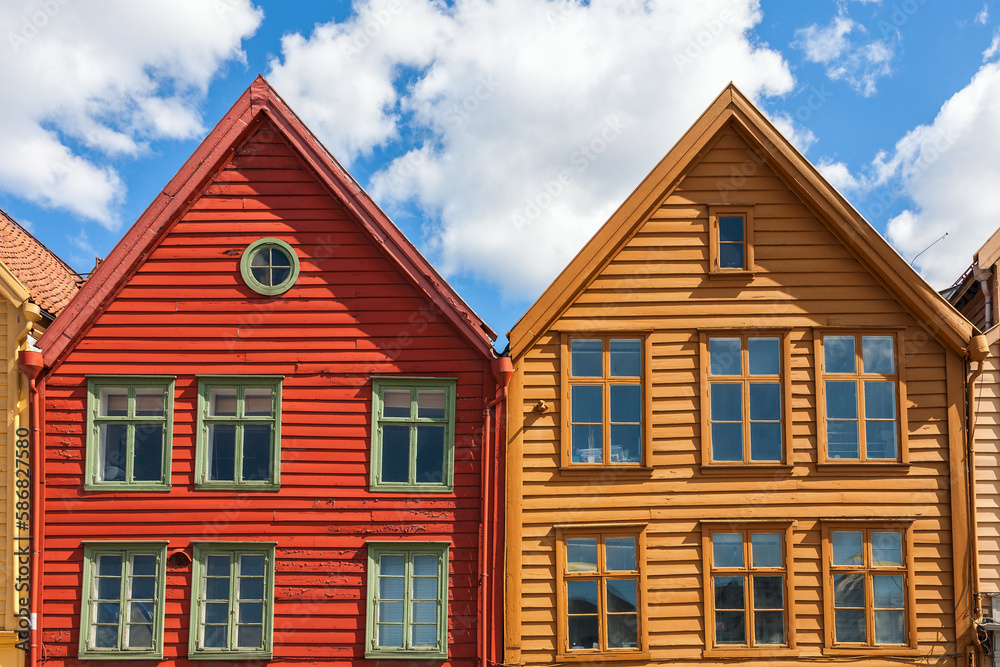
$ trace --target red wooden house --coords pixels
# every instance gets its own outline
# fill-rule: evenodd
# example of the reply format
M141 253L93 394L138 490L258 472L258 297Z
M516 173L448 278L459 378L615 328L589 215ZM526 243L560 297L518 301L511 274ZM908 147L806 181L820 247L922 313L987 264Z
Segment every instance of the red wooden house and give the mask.
M32 383L36 483L32 607L37 614L30 664L70 666L90 660L137 660L144 664L186 665L205 660L259 661L274 665L344 664L389 659L470 667L498 655L491 630L499 626L497 564L499 406L506 374L491 345L495 336L423 258L262 78L258 77L109 255L64 312L21 363Z

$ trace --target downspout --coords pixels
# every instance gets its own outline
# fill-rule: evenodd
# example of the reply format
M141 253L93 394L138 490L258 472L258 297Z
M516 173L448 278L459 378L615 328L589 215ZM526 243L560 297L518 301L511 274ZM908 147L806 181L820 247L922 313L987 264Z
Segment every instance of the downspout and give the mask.
M985 300L984 309L984 325L982 330L986 331L992 327L993 311L992 293L989 287L989 280L992 276L992 269L977 270L973 278L978 281Z
M488 620L491 611L490 586L489 560L487 552L487 528L491 507L491 488L496 488L500 468L492 464L492 450L499 445L499 439L493 442L491 424L491 410L505 401L507 396L507 387L513 374L512 362L507 355L490 360L494 379L501 391L499 396L484 406L483 449L481 459L481 489L482 495L480 525L479 554L480 558L479 567L480 576L479 581L480 614L477 636L478 654L480 667L485 667L488 661L486 656L490 624ZM497 538L495 525L492 530L490 544L494 546ZM499 427L501 413L498 408L497 424Z
M984 363L989 354L989 345L985 335L977 335L970 342L969 351L970 365L973 361L978 365L969 378L967 385L967 436L969 487L971 546L971 586L974 591L972 614L977 622L982 616L980 584L980 572L976 491L975 432L976 415L975 384L985 370Z
M29 416L31 432L31 497L33 504L29 520L30 530L30 550L29 562L30 572L29 593L30 633L29 648L26 658L26 666L33 667L40 663L40 626L38 622L42 573L40 564L41 522L44 511L44 498L42 481L44 474L44 452L42 447L40 409L36 381L44 366L42 353L34 350L22 350L19 354L19 361L21 369L29 381Z

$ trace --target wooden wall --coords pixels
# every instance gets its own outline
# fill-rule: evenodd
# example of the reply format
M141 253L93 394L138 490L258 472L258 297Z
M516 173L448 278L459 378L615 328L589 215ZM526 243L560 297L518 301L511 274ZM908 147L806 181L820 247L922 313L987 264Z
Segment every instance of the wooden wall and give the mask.
M49 665L76 665L82 568L82 539L170 539L169 550L188 547L193 539L260 539L276 541L274 665L343 664L364 658L366 539L450 540L449 665L472 665L476 655L476 613L483 409L486 391L493 398L493 382L487 359L443 319L427 298L417 291L305 168L278 132L266 123L238 151L172 229L46 383L47 494L43 640ZM86 376L97 374L150 374L176 375L172 483L169 494L84 492ZM375 494L368 492L372 374L457 377L455 492L451 494ZM197 491L193 489L197 384L199 374L283 374L281 489L276 492ZM238 265L245 246L262 237L277 237L290 243L301 259L301 275L292 290L277 298L262 298L243 284ZM191 566L167 572L165 664L187 665Z
M822 657L823 613L820 519L844 517L906 517L914 519L920 653L940 657L933 664L954 664L956 618L952 553L946 358L949 353L901 307L897 300L731 128L725 132L610 263L521 358L515 359L515 393L523 397L510 435L523 454L523 525L520 597L506 604L523 609L519 630L522 662L527 665L551 664L555 659L556 625L554 523L648 522L646 574L651 664L728 664L726 660L701 659L706 645L700 520L794 519L794 573L797 640L802 658ZM699 328L783 328L791 331L794 468L789 472L738 470L731 475L702 474L699 405ZM817 468L814 327L898 327L904 329L911 466L903 472L860 474ZM650 473L606 471L589 478L559 473L560 446L559 332L653 332L653 453ZM753 204L757 275L750 281L709 278L708 203ZM796 662L795 658L767 658L772 665ZM542 399L552 407L545 413L534 410Z
M994 327L986 333L990 346L990 354L984 364L985 371L976 384L975 391L978 409L975 431L976 473L976 497L979 544L981 590L985 593L998 595L992 606L992 614L1000 613L1000 327ZM990 598L984 601L989 609Z

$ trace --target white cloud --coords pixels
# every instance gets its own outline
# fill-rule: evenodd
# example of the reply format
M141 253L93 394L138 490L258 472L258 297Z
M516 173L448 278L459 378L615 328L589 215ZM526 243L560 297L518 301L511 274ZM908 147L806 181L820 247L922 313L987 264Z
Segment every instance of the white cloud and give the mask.
M974 20L976 24L984 25L988 22L989 16L989 10L987 4L984 3L980 12L976 16Z
M983 53L983 63L993 59L1000 51L1000 27L994 33L991 44Z
M1000 64L990 63L983 66L968 85L947 101L931 124L915 128L897 143L893 153L880 155L874 164L879 186L900 190L914 205L891 220L887 228L888 239L909 259L949 231L949 236L919 256L915 265L933 286L941 288L953 282L970 262L974 253L1000 224L1000 164L995 157L1000 150Z
M97 3L63 0L0 3L0 78L13 98L0 107L0 145L4 145L4 159L0 165L0 190L47 207L61 208L114 229L118 226L116 207L125 196L125 184L113 168L100 166L90 151L111 155L135 156L143 152L151 139L189 139L204 131L197 106L213 76L224 62L243 59L240 42L255 31L263 15L246 0L174 0L168 3L140 3L127 0L107 0Z
M846 164L842 162L835 162L827 158L823 158L815 165L826 180L841 193L845 194L858 189L862 185L859 181L850 171Z
M368 0L356 6L356 16L343 23L318 26L310 36L287 36L267 78L339 158L347 162L376 146L400 147L400 136L417 137L416 145L372 178L372 195L392 210L412 201L425 213L427 240L447 276L465 274L503 287L507 297L531 297L551 280L731 79L754 99L791 91L793 78L780 53L759 45L748 33L762 18L756 0L705 0L695 3L594 0L589 2L530 0L469 0L451 5L425 0Z
M801 153L806 153L813 144L817 141L817 137L811 130L806 127L796 124L791 114L786 112L768 113L769 119L783 136Z
M791 46L801 49L808 61L826 65L826 75L833 80L843 80L865 97L875 94L877 81L891 73L891 62L895 54L895 44L886 39L857 42L850 39L851 34L863 35L867 32L863 26L841 13L826 26L815 24L796 30L796 40Z

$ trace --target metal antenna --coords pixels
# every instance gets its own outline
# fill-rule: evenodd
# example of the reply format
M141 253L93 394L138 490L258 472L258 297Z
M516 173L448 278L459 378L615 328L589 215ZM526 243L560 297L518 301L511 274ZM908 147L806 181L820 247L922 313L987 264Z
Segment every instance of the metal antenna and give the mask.
M911 267L917 258L943 239L949 235L948 231L944 235L934 241L929 245L912 258L909 263Z

